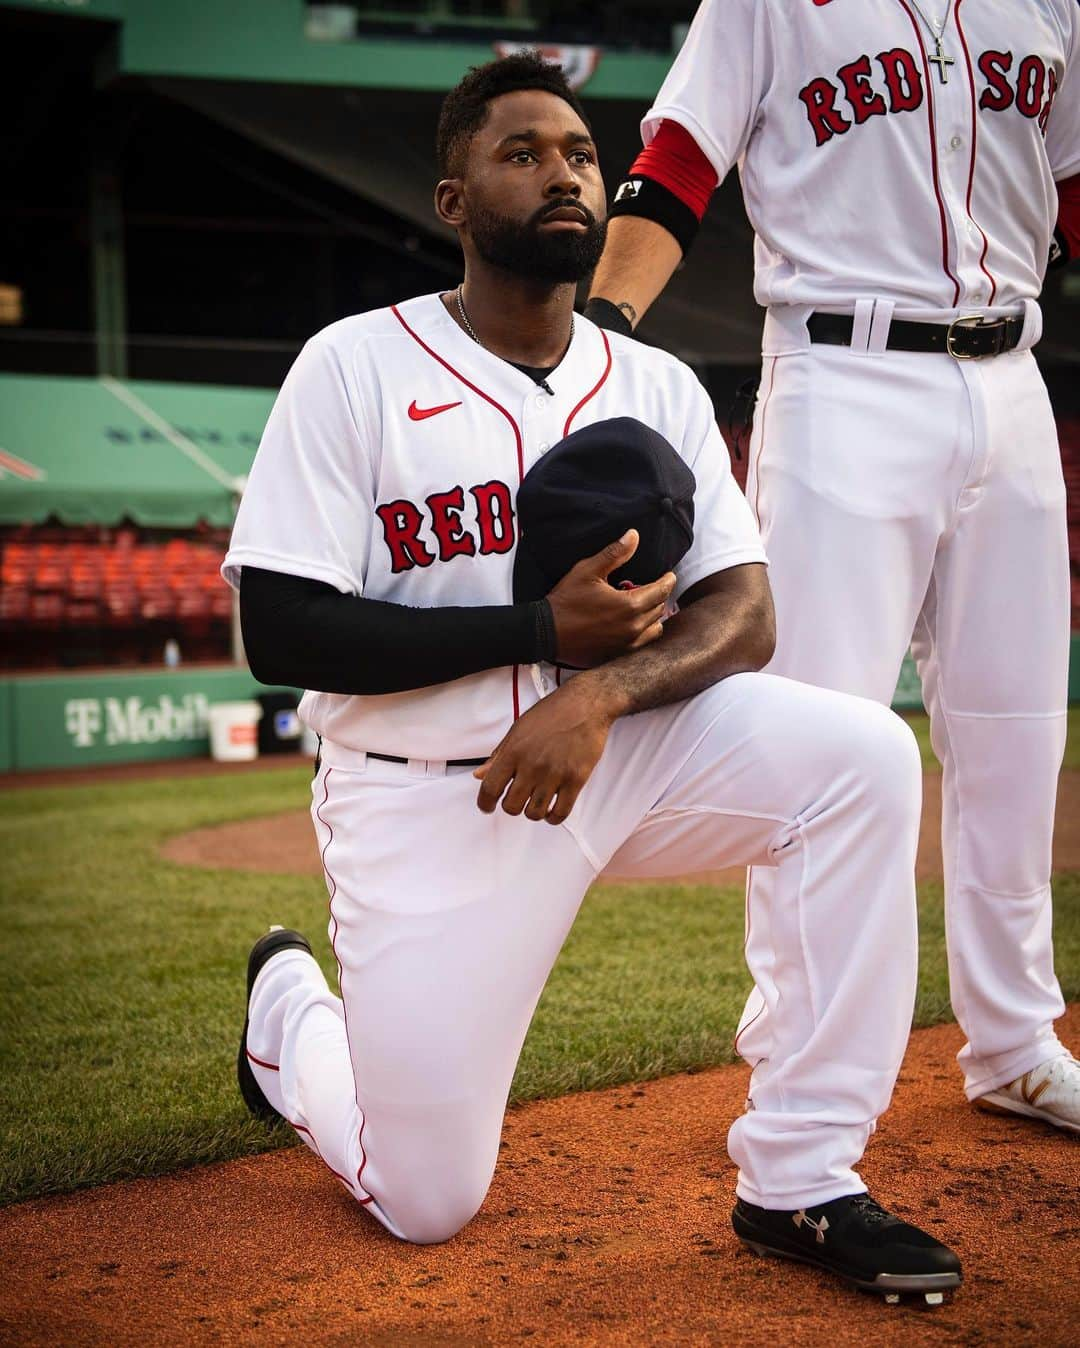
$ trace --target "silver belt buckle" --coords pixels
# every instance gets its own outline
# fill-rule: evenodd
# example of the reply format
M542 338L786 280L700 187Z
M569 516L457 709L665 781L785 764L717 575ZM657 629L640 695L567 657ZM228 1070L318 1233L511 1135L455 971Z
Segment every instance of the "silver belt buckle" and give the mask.
M983 325L984 319L981 314L971 314L960 316L949 324L946 337L946 351L956 360L981 359L984 355L977 353L965 353L955 350L953 343L953 332L956 327L975 327Z

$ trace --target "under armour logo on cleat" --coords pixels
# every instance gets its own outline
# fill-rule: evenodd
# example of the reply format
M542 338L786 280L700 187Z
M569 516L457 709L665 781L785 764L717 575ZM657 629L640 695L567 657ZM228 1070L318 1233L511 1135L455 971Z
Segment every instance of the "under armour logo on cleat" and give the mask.
M815 1222L804 1210L800 1210L792 1216L793 1222L798 1229L804 1224L816 1232L816 1244L825 1244L825 1231L829 1229L827 1217L823 1214L819 1222Z

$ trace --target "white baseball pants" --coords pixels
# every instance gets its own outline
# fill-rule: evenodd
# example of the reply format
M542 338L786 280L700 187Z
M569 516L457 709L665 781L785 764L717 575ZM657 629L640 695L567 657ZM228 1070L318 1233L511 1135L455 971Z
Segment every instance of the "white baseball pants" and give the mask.
M910 641L931 719L934 748L943 765L943 835L948 953L953 1008L968 1040L959 1057L969 1099L983 1094L1061 1051L1052 1023L1065 1010L1052 962L1050 869L1056 786L1065 740L1070 604L1064 485L1053 417L1044 384L1029 351L964 363L936 353L863 352L815 344L808 350L765 359L750 450L748 493L767 544L779 639L771 671L889 703ZM779 993L768 969L768 923L775 895L775 875L755 869L749 882L754 968L762 971L744 1014L738 1047L752 1065L776 1053L772 1023Z
M422 1244L449 1239L480 1207L494 1171L504 1108L519 1052L541 990L590 882L602 868L623 876L659 877L746 863L774 869L768 972L778 991L772 1071L755 1085L755 1108L733 1123L727 1143L739 1169L738 1193L756 1203L790 1210L863 1190L854 1168L892 1090L910 1027L917 969L913 869L921 795L917 748L904 722L876 704L761 674L733 676L695 699L619 721L570 821L559 827L477 810L472 773L416 763L395 766L328 743L313 788L313 814L330 894L330 934L339 967L341 998L329 989L314 959L295 951L271 959L252 989L248 1045L259 1086L356 1198L396 1235Z

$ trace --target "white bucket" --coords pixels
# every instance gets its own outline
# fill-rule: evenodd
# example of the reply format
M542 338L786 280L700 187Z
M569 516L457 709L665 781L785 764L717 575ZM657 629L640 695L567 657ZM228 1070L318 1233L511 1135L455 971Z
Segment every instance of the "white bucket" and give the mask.
M209 711L210 747L211 757L216 761L251 761L258 756L258 723L263 711L255 700L211 704Z

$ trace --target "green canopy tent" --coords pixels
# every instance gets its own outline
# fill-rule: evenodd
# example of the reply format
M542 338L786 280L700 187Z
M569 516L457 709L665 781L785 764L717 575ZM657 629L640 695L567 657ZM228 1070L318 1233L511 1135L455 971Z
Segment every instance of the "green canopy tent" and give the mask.
M265 390L98 379L0 375L0 525L32 524L55 518L66 525L115 525L126 519L144 527L185 528L201 522L228 527L275 394Z

